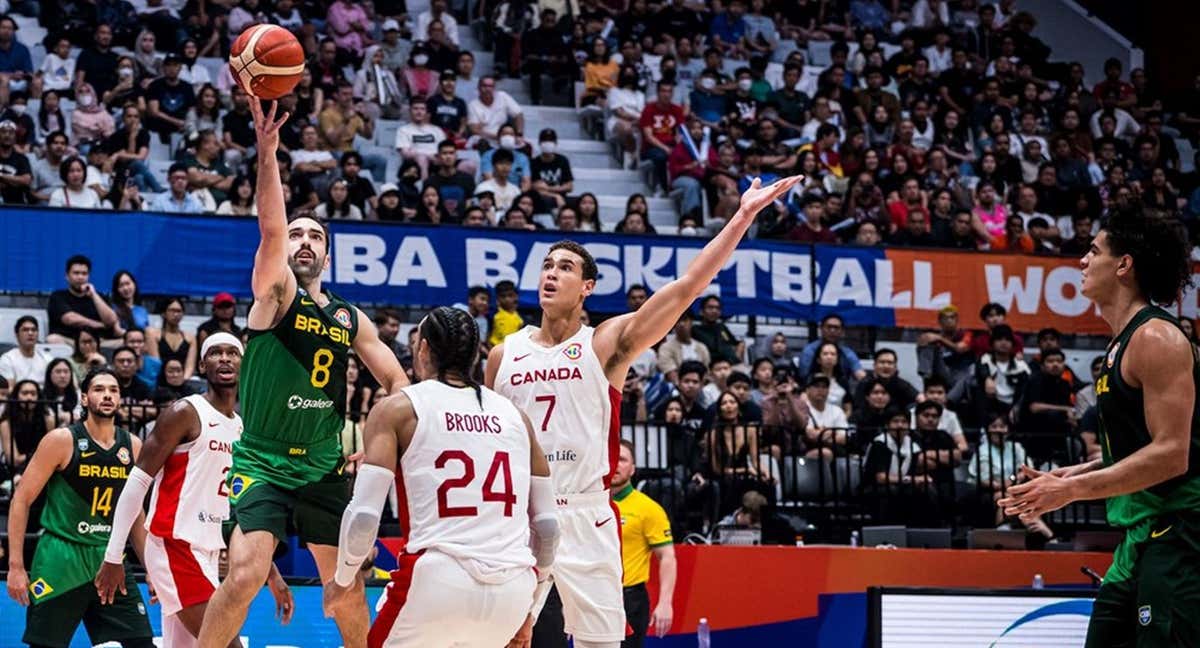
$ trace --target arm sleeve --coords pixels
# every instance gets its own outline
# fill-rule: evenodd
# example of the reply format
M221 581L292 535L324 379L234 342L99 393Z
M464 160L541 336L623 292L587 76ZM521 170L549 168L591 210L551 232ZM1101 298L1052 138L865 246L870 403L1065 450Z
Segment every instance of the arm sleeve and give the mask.
M344 588L352 583L362 563L369 554L378 533L381 512L394 478L394 473L387 469L365 463L358 471L352 498L344 513L341 523L335 581Z
M539 573L545 573L553 566L559 535L556 507L551 477L532 476L530 495L530 523L532 531L532 548Z
M141 512L145 496L153 482L153 477L134 465L119 498L113 518L112 528L104 557L105 562L117 564L122 563L125 546L132 526Z

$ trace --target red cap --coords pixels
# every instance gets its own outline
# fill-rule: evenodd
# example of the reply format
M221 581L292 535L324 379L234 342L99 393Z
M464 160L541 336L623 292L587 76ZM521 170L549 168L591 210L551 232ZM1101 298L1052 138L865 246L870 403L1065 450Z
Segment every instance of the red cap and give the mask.
M235 299L229 292L220 292L215 295L213 299L213 306L220 306L226 304L235 304Z

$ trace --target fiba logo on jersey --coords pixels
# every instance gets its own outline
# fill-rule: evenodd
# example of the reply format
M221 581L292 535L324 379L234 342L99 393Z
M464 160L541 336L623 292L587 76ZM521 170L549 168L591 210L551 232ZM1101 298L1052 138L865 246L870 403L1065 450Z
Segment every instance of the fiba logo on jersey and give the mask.
M334 315L334 319L344 327L349 328L351 324L351 319L349 311L345 308L339 308Z
M579 342L575 342L564 348L563 353L567 358L574 361L579 360L582 355L582 344Z
M1110 351L1107 356L1106 363L1108 368L1112 368L1114 364L1116 355L1121 345L1120 342L1116 342Z
M122 464L127 465L130 463L130 454L128 448L122 447L118 451L116 455L118 459Z

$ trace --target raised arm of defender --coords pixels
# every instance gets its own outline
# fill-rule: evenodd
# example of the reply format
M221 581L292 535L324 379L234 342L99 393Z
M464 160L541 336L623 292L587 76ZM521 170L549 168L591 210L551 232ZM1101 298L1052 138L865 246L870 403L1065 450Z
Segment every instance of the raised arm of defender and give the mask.
M279 143L279 130L290 116L286 113L276 120L276 103L272 102L269 114L264 115L259 101L253 98L250 102L257 138L257 173L256 200L260 233L260 243L256 253L252 279L252 287L256 306L251 310L250 323L251 328L267 328L273 324L278 310L295 290L296 280L288 265L287 236L287 215L276 156Z
M780 180L764 188L757 177L741 198L739 209L719 234L708 243L689 265L684 274L653 294L638 311L607 320L597 328L594 340L595 347L609 379L614 386L623 385L629 363L643 351L659 341L673 328L680 315L710 284L718 272L722 269L760 211L787 192L804 177L799 175Z

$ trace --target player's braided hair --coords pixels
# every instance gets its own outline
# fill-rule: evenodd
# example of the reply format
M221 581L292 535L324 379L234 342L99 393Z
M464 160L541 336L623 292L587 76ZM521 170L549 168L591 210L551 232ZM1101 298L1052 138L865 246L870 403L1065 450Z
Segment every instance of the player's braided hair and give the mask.
M442 306L434 309L422 320L419 329L419 334L428 344L438 372L438 380L445 382L448 374L453 374L475 390L477 399L482 407L482 395L480 385L472 378L474 366L477 360L480 340L478 328L473 317L461 309Z

